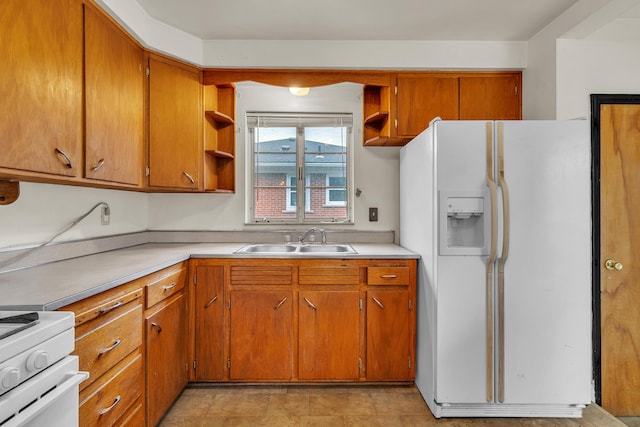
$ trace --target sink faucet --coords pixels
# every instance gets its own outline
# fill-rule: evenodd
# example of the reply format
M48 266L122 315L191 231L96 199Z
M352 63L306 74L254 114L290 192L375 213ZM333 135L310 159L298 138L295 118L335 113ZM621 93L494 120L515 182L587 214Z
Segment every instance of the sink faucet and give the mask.
M315 227L309 229L302 235L298 237L298 241L299 243L303 243L304 241L310 234L318 232L321 233L322 244L326 244L326 233L324 229L316 228Z

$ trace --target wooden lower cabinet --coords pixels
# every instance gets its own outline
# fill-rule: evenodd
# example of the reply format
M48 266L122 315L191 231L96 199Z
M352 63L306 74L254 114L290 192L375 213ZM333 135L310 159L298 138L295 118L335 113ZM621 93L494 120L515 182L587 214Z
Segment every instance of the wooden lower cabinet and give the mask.
M410 331L406 326L410 323L410 315L409 296L407 290L386 291L367 291L367 367L366 371L368 380L412 380L412 365Z
M194 314L190 352L195 366L190 380L208 382L300 382L413 381L415 373L415 297L416 259L381 260L307 259L248 259L197 259L190 262L195 273L191 303Z
M231 290L230 295L231 306L230 335L230 371L229 376L231 380L282 381L292 379L293 321L293 297L291 291L269 290Z
M170 406L179 395L188 382L187 343L187 313L186 296L181 294L154 314L146 318L146 338L147 386L147 418L150 426L156 425Z
M224 379L227 368L227 364L224 358L224 321L225 309L224 286L224 266L218 265L203 265L195 267L194 300L194 315L197 320L194 324L195 339L198 343L195 347L194 364L194 381L219 381Z
M359 352L360 312L359 305L360 299L358 291L305 291L299 292L299 367L298 376L300 380L347 380L356 381L359 377Z

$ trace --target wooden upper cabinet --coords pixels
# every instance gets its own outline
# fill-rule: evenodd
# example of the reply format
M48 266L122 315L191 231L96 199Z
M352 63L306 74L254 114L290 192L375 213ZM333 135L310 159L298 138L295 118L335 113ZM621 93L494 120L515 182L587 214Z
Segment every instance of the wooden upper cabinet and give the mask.
M460 84L460 96L459 119L464 120L518 120L522 118L521 75L520 71L512 73L502 73L468 76L461 76L459 80Z
M399 74L397 78L397 135L414 137L428 127L429 123L433 118L438 117L447 120L453 120L458 119L458 79L456 75L437 76L410 74Z
M143 50L127 34L92 7L85 5L85 108L86 113L85 166L85 177L137 186L141 184L143 167L144 103L144 85Z
M197 68L155 55L150 55L149 63L149 187L185 190L199 190L201 185L202 156L203 150L202 144L201 71Z
M36 172L73 177L78 176L82 165L82 119L83 27L82 6L79 0L62 0L53 2L48 0L3 0L0 15L0 56L2 60L0 79L0 167L23 171Z

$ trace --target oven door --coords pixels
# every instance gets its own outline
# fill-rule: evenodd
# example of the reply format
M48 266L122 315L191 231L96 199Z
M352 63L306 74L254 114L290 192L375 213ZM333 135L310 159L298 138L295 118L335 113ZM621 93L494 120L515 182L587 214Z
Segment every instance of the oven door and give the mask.
M78 356L68 356L0 397L0 427L65 427L78 426L78 387L79 383L88 377L88 373L78 371Z

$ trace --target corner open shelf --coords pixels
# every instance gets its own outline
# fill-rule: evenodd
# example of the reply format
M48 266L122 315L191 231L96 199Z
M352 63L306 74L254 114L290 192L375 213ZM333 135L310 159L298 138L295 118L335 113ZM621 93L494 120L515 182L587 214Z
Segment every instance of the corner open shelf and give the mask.
M235 193L235 98L236 94L235 85L230 84L204 85L204 107L205 111L204 136L204 149L205 153L204 170L204 190L208 192L223 193Z

